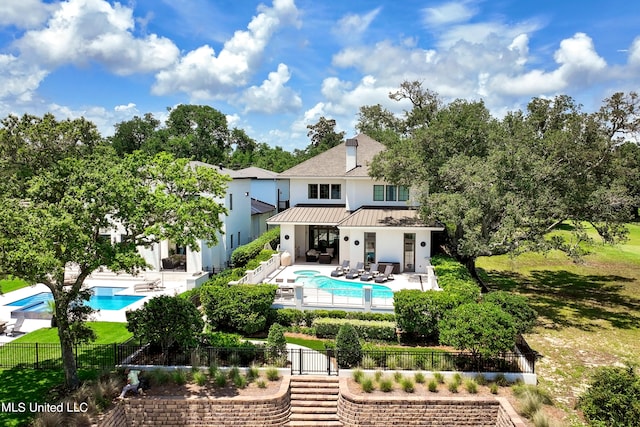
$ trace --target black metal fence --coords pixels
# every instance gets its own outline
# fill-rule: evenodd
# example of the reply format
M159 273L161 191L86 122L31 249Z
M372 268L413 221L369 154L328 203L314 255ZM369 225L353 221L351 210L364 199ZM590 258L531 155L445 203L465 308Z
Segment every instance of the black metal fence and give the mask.
M338 351L332 350L316 351L305 349L304 352L294 349L281 354L277 352L269 352L265 347L227 348L204 347L183 351L170 351L165 354L159 349L146 345L112 344L86 344L73 347L77 366L80 370L89 368L107 370L123 364L159 366L248 366L252 365L267 366L291 367L293 373L326 372L330 374L337 372L338 365L345 367ZM357 367L364 369L444 371L535 373L535 354L504 353L497 357L484 357L464 352L419 351L409 350L364 351ZM9 343L0 347L0 368L23 367L37 369L62 369L61 353L59 344L20 343Z

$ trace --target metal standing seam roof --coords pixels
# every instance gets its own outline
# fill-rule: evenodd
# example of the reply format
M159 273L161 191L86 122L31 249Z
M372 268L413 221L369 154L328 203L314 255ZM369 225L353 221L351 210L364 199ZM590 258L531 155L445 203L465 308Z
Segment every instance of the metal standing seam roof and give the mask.
M308 224L325 224L336 225L349 216L351 212L346 210L345 206L335 207L336 206L326 207L318 206L312 207L302 206L296 206L288 209L267 219L267 223L280 224L285 223Z
M280 224L285 223L308 224L328 224L340 227L413 227L430 228L438 230L443 230L441 226L430 226L424 223L419 216L418 210L412 209L368 208L361 208L353 212L346 211L344 207L319 207L293 207L268 219L268 223Z

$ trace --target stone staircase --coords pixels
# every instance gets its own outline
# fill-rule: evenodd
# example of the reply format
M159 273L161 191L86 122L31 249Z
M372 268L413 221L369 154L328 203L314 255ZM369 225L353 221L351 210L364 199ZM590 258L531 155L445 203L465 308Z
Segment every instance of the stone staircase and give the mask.
M290 427L303 427L307 426L324 427L334 427L343 426L338 417L337 412L337 406L339 391L339 382L338 377L330 376L292 376L290 385L291 395L289 423L287 425Z

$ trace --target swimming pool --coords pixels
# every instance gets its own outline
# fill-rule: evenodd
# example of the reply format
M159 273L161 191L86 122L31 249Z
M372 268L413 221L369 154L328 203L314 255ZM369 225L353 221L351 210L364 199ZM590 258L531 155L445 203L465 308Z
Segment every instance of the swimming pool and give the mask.
M119 310L124 308L131 304L144 298L144 296L128 295L119 295L116 293L128 289L125 287L107 287L98 286L88 289L94 292L87 303L88 306L97 310ZM40 293L6 304L6 306L24 307L19 311L42 312L47 310L47 301L52 300L52 294L49 292L40 292Z
M355 297L359 297L363 295L363 286L372 286L372 298L393 298L393 293L389 287L374 283L357 281L350 282L348 281L335 279L321 274L317 271L313 270L299 270L294 272L296 275L296 282L303 282L305 287L316 288L328 291L337 296Z

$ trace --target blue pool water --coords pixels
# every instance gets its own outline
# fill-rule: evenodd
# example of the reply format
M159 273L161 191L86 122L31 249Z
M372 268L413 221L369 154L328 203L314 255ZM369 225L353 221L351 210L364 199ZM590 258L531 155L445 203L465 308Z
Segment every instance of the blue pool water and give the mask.
M92 287L93 294L87 303L87 305L97 310L120 310L131 304L144 298L144 296L128 295L116 295L116 293L126 289L123 287ZM48 308L45 302L52 299L52 294L48 292L42 292L7 304L5 305L9 306L24 307L21 311L44 311Z
M357 279L352 282L342 280L338 280L321 274L317 271L311 270L301 270L293 272L297 275L296 281L303 281L306 286L320 289L328 291L337 296L360 297L363 295L362 290L365 285L372 287L372 298L393 298L393 293L390 288L379 284L368 282L362 282Z

